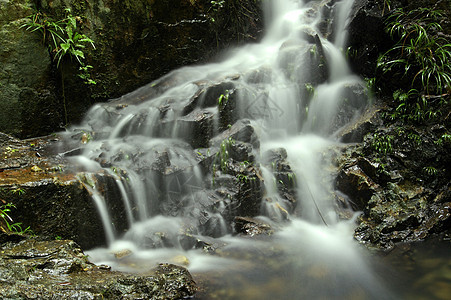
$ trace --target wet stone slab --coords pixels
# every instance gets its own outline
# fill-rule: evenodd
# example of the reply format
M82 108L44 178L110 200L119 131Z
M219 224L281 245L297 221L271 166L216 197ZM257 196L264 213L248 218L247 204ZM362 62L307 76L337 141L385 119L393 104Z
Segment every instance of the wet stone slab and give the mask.
M27 238L15 235L9 235L2 233L0 237L0 294L3 299L177 299L191 297L197 290L196 285L188 271L182 267L170 264L161 264L144 274L136 275L110 271L109 266L97 266L89 262L88 257L75 242L68 240L60 240L46 241L35 238Z

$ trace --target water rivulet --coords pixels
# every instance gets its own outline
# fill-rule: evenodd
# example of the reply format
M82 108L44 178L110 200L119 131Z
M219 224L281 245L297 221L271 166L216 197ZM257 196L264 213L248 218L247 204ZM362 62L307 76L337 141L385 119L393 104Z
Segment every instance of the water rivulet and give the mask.
M189 270L210 283L211 289L223 299L280 299L321 298L331 299L368 298L386 299L391 296L372 272L364 255L353 240L353 217L346 213L345 196L335 194L332 188L331 161L336 149L340 147L337 137L342 129L359 115L368 103L364 84L350 72L344 57L346 18L353 1L266 1L267 33L261 42L227 52L220 63L181 68L127 95L92 108L81 127L88 138L81 155L71 159L86 170L82 179L90 191L102 217L108 245L104 248L91 250L88 255L96 262L109 264L120 270L139 271L163 261L185 264ZM113 223L105 192L96 188L94 173L105 172L115 179L125 213L124 226ZM127 227L126 232L118 232L119 227Z

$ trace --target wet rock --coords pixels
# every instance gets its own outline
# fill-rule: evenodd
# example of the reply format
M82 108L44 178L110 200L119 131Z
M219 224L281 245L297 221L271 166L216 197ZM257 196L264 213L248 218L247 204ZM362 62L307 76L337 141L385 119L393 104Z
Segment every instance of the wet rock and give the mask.
M213 135L215 127L215 121L217 113L216 111L208 110L195 110L187 115L178 119L177 121L177 125L180 129L177 134L186 141L194 148L207 147L210 139Z
M1 184L1 198L6 200L15 206L10 215L15 222L22 223L23 228L29 227L34 233L49 237L59 236L75 240L86 249L107 244L103 230L103 226L96 205L92 199L90 193L74 175L54 174L53 179L40 179L38 175L31 175L39 178L30 179L21 184L7 185ZM113 178L101 175L94 179L99 188L106 192L105 197L110 206L117 232L123 232L127 225L120 221L125 219L123 204L121 199L116 196L120 194ZM13 176L22 180L20 170Z
M272 149L262 154L262 160L263 164L268 165L272 165L274 170L275 169L280 169L280 168L279 164L283 161L287 159L287 153L286 149L282 148L278 148L276 149Z
M249 236L270 235L274 233L274 229L267 223L258 219L246 217L236 217L234 221L235 226L235 230L237 233Z
M301 87L303 87L307 84L314 86L316 86L326 80L327 66L327 62L325 58L322 46L318 39L313 38L316 44L305 44L300 42L293 44L284 44L279 52L278 57L279 65L284 71L287 77L291 79Z
M202 88L190 100L183 110L183 114L185 115L191 111L196 108L203 108L223 106L230 100L232 101L231 96L235 90L235 86L233 82L222 79L221 82L217 83L207 82L209 83L198 83Z
M252 70L242 75L245 80L245 82L252 84L263 83L269 83L273 75L273 71L271 68L267 67L263 67L255 70Z
M389 13L389 9L384 1L364 0L359 0L354 3L350 16L348 29L349 31L348 49L352 69L357 73L367 78L371 78L375 77L376 63L380 53L384 53L391 45L391 39L385 31L385 23L384 25L385 16ZM392 8L396 8L398 0L391 3Z
M153 270L143 275L133 275L110 271L106 268L91 264L77 244L72 241L66 240L45 241L36 239L27 239L20 241L10 241L1 243L0 264L0 272L2 279L0 286L0 293L3 297L18 299L110 299L179 299L193 296L197 289L196 285L188 271L181 267L170 264L161 264Z
M375 183L371 177L366 174L358 164L355 164L341 170L336 180L335 186L339 190L347 195L351 196L355 204L357 209L361 210L365 207L370 199L377 191L381 189L380 186ZM371 172L374 170L368 170Z
M365 136L362 146L347 148L351 151L346 153L347 158L339 163L339 172L336 182L338 189L347 195L356 208L363 211L363 215L359 219L355 234L357 240L372 247L388 250L392 249L398 242L420 241L426 239L432 235L448 232L450 227L449 203L451 198L449 182L449 172L448 167L449 155L447 155L449 144L436 142L442 134L444 129L433 125L422 129L399 125L384 127L380 127ZM390 141L389 145L384 144L387 149L380 149L382 139Z
M219 212L229 225L233 220L234 216L238 215L245 216L255 216L259 214L262 191L262 179L261 172L255 164L255 149L251 143L243 142L241 140L251 141L256 145L260 145L252 127L249 122L239 122L210 141L213 146L211 153L216 153L208 160L211 165L206 165L212 177L211 186L217 196L223 204L222 208Z
M266 168L272 172L275 178L277 188L281 197L285 200L286 207L289 208L288 211L285 211L286 214L294 212L297 204L296 195L296 175L292 170L288 162L286 161L287 155L286 149L282 148L268 150L268 151L262 154L262 163ZM266 201L271 201L271 199L266 199Z
M55 85L56 78L52 78L51 69L51 60L47 49L42 43L42 38L36 33L31 33L20 27L26 23L25 18L32 13L31 5L24 1L2 1L0 5L0 42L1 46L0 55L0 130L18 137L31 137L49 134L59 127L61 106L58 100Z
M234 141L239 141L251 144L255 148L259 148L260 144L259 138L250 120L244 119L245 120L240 120L211 140L211 145L218 146L224 141L230 139Z
M240 165L236 165L232 168L232 172L238 179L238 193L235 201L237 209L235 215L242 216L256 216L260 214L260 209L261 201L263 194L263 180L261 172L258 168L252 166L243 171Z
M375 130L377 126L380 126L382 122L379 117L379 113L380 109L377 105L375 105L368 108L356 121L351 123L343 128L336 134L342 142L347 143L359 143L363 142L364 136L373 130Z
M256 158L255 155L254 150L251 144L239 141L235 141L231 146L230 144L230 149L228 150L229 156L232 159L240 162L244 162L248 163L255 162Z
M348 124L353 123L353 121L361 115L369 103L369 97L368 92L365 86L361 83L347 84L341 92L341 101L337 109L337 112L331 125L328 132L332 134L336 132Z
M127 225L121 221L125 218L122 199L115 183L115 178L108 174L86 174L78 176L76 172L69 171L66 161L61 157L55 156L49 149L58 147L58 140L55 136L21 141L2 135L9 142L0 146L0 154L5 157L0 170L0 199L15 206L10 215L14 222L22 223L22 229L29 227L34 233L53 238L57 236L74 240L87 249L106 244L102 223L89 190L90 185L97 185L100 190L105 192L104 195L112 213L117 232L122 232Z
M133 252L131 250L125 249L126 250L121 250L114 253L115 258L120 260L121 259L125 258L131 255L132 255Z
M375 200L369 214L368 217L364 216L360 219L361 222L355 232L355 237L360 241L364 243L369 243L385 250L391 250L397 242L421 241L434 234L443 232L450 229L450 218L449 203L434 205L427 207L424 199L414 199L403 200L405 204L395 201L387 202L386 199Z

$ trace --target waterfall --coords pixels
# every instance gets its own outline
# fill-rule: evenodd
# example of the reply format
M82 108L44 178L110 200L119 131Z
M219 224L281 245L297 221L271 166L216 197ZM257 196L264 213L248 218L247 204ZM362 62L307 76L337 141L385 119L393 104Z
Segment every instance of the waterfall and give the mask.
M337 216L331 176L329 172L331 149L341 146L335 135L364 108L368 99L361 97L364 84L350 72L341 49L345 46L347 16L353 1L311 1L275 0L265 2L267 33L261 42L229 51L222 62L181 68L121 98L93 107L80 127L93 134L93 140L84 146L82 155L74 160L84 164L88 172L114 168L122 171L122 180L115 175L127 212L129 228L123 237L113 234L105 208L101 208L108 239L108 247L87 252L95 262L109 264L120 270L132 270L135 264L142 270L162 261L177 262L177 257L186 257L189 269L194 272L226 272L230 278L223 285L260 289L255 280L268 283L281 275L284 291L240 295L234 298L258 299L289 298L391 298L389 294L371 270L352 238L355 219L341 220ZM266 239L249 239L234 235L229 211L238 210L231 199L241 191L228 187L241 181L252 192L262 191L261 204L252 204L260 213L254 218L274 227L275 232ZM259 142L256 146L250 141L238 145L251 148L247 153L250 161L244 160L235 169L252 171L258 178L250 178L243 171L226 172L236 141L231 138L220 140L225 131L233 132L238 123L251 127ZM262 253L273 254L284 268L283 272L276 267L260 272L268 258L260 261ZM277 154L286 168L283 174L264 159L268 152ZM258 257L254 272L245 260L252 252ZM123 260L116 259L113 253L124 250L130 251L131 255ZM225 257L207 255L216 246L226 253ZM93 191L97 202L102 203L97 191ZM295 191L289 200L286 195L291 189ZM234 271L244 277L233 278ZM337 21L329 21L334 14Z

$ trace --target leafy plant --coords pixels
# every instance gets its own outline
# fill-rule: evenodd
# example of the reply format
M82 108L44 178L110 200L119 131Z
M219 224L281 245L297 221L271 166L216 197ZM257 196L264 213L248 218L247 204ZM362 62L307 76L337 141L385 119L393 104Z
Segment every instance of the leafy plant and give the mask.
M428 167L424 167L423 170L427 175L432 176L433 176L437 175L438 171L435 167L429 166Z
M220 145L220 152L219 150L218 155L219 157L221 170L224 171L228 168L227 167L229 156L229 148L235 144L235 140L233 138L229 137L229 138L222 141Z
M421 144L422 140L420 135L416 133L410 132L409 134L408 132L407 138L412 141L412 142L418 146Z
M313 98L313 97L315 94L315 87L310 83L305 83L305 85L304 85L307 92L309 98Z
M392 10L391 9L391 0L384 0L383 8L382 11L382 15L386 15L385 14L386 9L388 11Z
M345 56L347 59L356 58L358 55L358 51L351 46L350 46L346 49Z
M32 232L31 231L29 225L26 229L22 229L22 223L14 223L13 219L9 216L9 212L10 213L12 208L16 208L13 204L9 203L5 203L0 206L0 216L2 219L7 228L10 232L14 232L18 234L23 234Z
M79 66L79 72L78 76L82 79L85 84L90 85L96 84L96 80L92 79L90 71L93 67L85 62L86 58L85 53L86 46L90 46L95 49L94 41L90 38L81 32L77 24L81 23L81 17L72 15L70 8L65 8L65 18L59 20L55 20L41 12L37 12L29 17L29 21L22 26L32 32L38 31L42 33L43 42L48 45L51 55L56 63L56 67L59 68L66 57L76 61ZM64 91L64 81L63 72L61 72L62 76L61 81L62 81L63 101L66 123L67 125L67 113L65 96Z
M383 155L387 155L393 151L393 143L394 137L391 135L383 135L375 134L373 138L371 146L372 146L374 150Z
M448 99L451 92L451 43L439 35L442 28L439 22L445 18L441 11L424 8L420 8L407 12L400 9L393 10L387 20L387 30L391 37L398 42L395 46L379 57L377 66L383 73L398 74L410 81L411 88L408 92L400 91L395 92L394 99L400 102L393 117L419 121L423 121L437 117L441 107L448 104Z
M226 90L224 93L219 96L218 101L219 106L225 105L229 99L229 90Z
M80 17L72 15L70 8L65 8L65 19L55 21L43 13L38 12L29 17L30 21L23 26L31 32L38 31L42 33L44 43L47 43L54 59L57 63L58 68L64 57L68 56L72 59L75 59L81 67L80 70L81 71L80 75L82 78L86 78L86 74L92 66L85 64L85 55L84 50L89 44L95 49L94 41L79 31L77 24L81 21ZM86 84L95 84L95 81L91 80Z
M385 71L392 69L396 66L404 69L404 75L416 68L420 68L416 72L412 79L413 86L419 79L426 94L444 92L451 87L451 43L442 37L436 37L436 33L442 29L441 25L436 21L444 18L442 12L423 8L420 8L409 12L405 12L401 9L394 10L388 19L388 32L393 39L399 39L395 47L391 49L379 58L378 66ZM395 54L395 59L391 59L389 54Z
M447 134L443 134L435 143L438 145L443 145L445 143L450 143L451 141L451 135L446 133Z
M220 0L214 1L214 0L209 2L212 4L212 8L214 11L218 11L219 9L223 8L225 1L226 0Z
M255 178L249 178L249 176L241 173L237 175L238 180L242 182L247 182L250 180L248 179L255 180Z
M423 122L428 120L432 120L437 118L441 115L442 111L440 108L444 106L445 102L433 103L424 95L420 95L416 89L412 89L405 93L403 90L396 90L393 94L393 98L397 104L398 104L396 108L389 116L392 120L398 119L403 120L419 122Z
M11 189L11 193L15 194L22 195L25 193L25 190L21 188L16 188L12 190Z
M215 13L219 12L219 10L223 8L225 3L225 0L218 0L216 1L210 1L211 5L208 11L212 10ZM213 16L209 16L210 21L214 23L216 21Z

